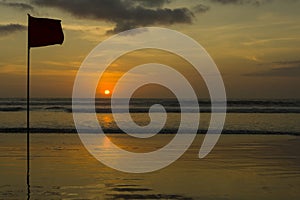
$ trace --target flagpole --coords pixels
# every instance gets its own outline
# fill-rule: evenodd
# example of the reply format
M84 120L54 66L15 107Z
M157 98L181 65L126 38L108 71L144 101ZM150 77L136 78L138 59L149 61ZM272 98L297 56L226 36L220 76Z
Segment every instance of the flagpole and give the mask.
M29 27L28 29L28 33L27 50L27 199L29 200L30 198L30 55L29 34ZM29 19L29 14L28 17Z
M63 31L61 25L61 20L52 19L44 18L39 18L31 17L28 13L28 28L27 51L27 111L26 115L27 123L27 138L26 136L27 144L27 199L30 200L30 47L39 47L52 45L57 44L62 44L64 40L64 36Z

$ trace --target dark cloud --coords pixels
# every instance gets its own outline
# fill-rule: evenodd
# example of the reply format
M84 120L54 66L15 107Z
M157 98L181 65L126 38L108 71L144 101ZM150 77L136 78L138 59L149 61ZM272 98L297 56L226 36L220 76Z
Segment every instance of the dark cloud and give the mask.
M107 31L107 34L111 34L118 33L123 31L132 29L137 27L138 26L134 23L123 21L121 21L117 23L114 29Z
M211 7L201 4L199 4L195 6L191 9L196 13L202 13L207 12L210 8Z
M162 6L171 2L171 0L131 0L136 2L138 3L142 6L149 7L162 7Z
M169 0L71 0L50 0L52 1L44 0L30 0L35 4L40 6L44 6L57 8L68 12L77 17L81 18L85 18L99 20L103 20L115 23L116 27L108 33L114 33L126 30L137 27L151 25L168 25L178 23L191 23L194 16L192 11L187 8L174 8L176 9L163 8L162 6L169 3Z
M34 7L28 4L24 3L12 2L4 1L0 1L0 6L3 6L10 7L26 11L34 11Z
M194 13L204 13L211 9L210 7L202 3L197 5L198 0L194 2L194 7L188 8L184 7L174 8L167 8L175 0L29 0L32 4L43 7L48 7L57 8L71 14L76 17L80 18L98 20L103 20L109 22L114 23L116 27L106 33L116 33L133 28L152 25L168 25L180 23L187 24L192 23L194 17ZM211 0L208 2L218 3L224 5L231 4L242 5L246 4L259 5L269 2L276 1L274 0Z
M17 32L26 30L27 28L26 26L18 24L8 24L6 25L0 25L0 36L3 36Z
M257 5L257 6L262 4L271 2L274 0L211 0L211 2L219 3L224 4L241 4L239 5L248 4Z
M292 65L296 64L300 65L300 60L293 60L291 61L279 61L273 62L273 64L286 65Z
M247 74L244 75L249 76L268 76L287 77L300 77L300 60L296 60L292 61L278 61L267 64L264 65L273 65L273 68L269 70L255 73Z
M248 76L264 76L281 77L300 77L300 64L299 66L283 67L279 68L275 68L268 71L260 72L256 73L246 74Z

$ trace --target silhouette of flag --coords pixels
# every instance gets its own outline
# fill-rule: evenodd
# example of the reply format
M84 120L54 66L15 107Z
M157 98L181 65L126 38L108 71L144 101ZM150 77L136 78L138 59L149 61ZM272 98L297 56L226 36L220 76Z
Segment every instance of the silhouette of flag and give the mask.
M52 19L44 18L36 18L29 15L28 28L28 47L39 47L52 45L57 44L62 44L64 40L64 36L61 25L61 20Z

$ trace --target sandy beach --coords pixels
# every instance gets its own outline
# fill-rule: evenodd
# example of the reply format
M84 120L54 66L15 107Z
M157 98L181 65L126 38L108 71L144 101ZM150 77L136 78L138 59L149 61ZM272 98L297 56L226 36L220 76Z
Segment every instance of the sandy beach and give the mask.
M296 136L264 135L222 135L214 150L205 159L198 159L197 154L204 135L199 135L189 149L178 161L163 169L155 172L143 174L132 174L119 172L103 165L87 152L77 134L31 134L31 190L30 199L273 199L300 199L300 138ZM0 199L27 199L26 185L25 134L0 134L1 149L0 154L1 159L0 168L1 177L0 182ZM136 141L120 134L110 135L111 140L126 149L133 151L151 150L154 143L158 147L169 141L172 135L159 135L152 142L140 144Z

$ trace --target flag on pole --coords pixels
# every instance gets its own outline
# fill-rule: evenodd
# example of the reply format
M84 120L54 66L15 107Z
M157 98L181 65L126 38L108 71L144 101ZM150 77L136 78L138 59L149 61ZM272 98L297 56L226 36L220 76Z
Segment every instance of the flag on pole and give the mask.
M30 199L30 142L30 47L39 47L53 45L58 44L62 44L64 40L64 35L62 29L60 20L44 18L37 18L33 17L28 14L28 32L27 65L27 120L27 199Z
M39 47L52 45L57 44L62 44L64 40L64 36L61 25L61 20L52 19L44 18L36 18L29 15L28 16L29 19L28 24L28 48L33 47Z

